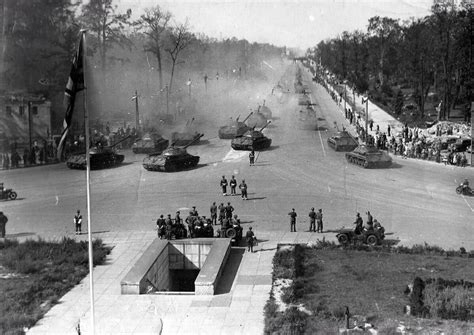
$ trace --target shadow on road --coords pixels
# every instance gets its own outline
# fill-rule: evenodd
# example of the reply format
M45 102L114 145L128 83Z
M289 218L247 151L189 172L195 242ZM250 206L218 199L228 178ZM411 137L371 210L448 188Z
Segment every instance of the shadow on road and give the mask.
M265 197L255 197L251 198L246 199L248 200L262 200L267 198Z
M11 234L7 234L6 233L5 238L17 238L21 237L32 236L36 235L36 233L30 232L24 232L22 233Z
M230 292L234 281L241 263L243 256L245 252L245 247L232 247L230 253L229 257L223 270L223 273L215 292L216 295L228 293Z

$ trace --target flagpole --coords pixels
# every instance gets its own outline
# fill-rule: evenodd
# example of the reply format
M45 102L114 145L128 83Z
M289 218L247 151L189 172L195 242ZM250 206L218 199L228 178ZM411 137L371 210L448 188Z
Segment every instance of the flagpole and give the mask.
M83 64L84 86L83 100L85 133L86 151L86 186L87 208L88 237L88 245L90 290L91 326L92 334L95 334L94 288L93 285L93 253L91 221L90 198L90 156L89 147L90 143L89 124L89 117L87 103L86 58L87 51L86 42L86 30L81 30L81 37L83 40L83 56L82 60Z

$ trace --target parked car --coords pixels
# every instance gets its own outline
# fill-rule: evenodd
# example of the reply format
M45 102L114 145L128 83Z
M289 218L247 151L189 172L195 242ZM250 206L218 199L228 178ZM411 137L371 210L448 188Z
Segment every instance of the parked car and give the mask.
M471 148L472 142L472 140L468 138L458 138L454 144L455 144L455 151L458 152L463 152L467 150L467 148Z

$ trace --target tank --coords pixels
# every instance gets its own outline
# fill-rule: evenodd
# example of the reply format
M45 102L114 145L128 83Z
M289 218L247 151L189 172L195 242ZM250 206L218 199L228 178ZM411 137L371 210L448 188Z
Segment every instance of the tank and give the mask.
M188 146L189 143L196 144L200 141L195 141L196 138L201 138L200 134L196 131L191 131L191 126L194 120L194 118L193 118L186 124L186 128L184 132L173 132L171 135L171 142L176 146Z
M252 129L248 131L242 136L237 137L233 139L231 143L231 147L236 150L263 150L269 148L272 142L270 138L265 137L262 132L264 128L268 126L272 121L268 121L265 126L258 131Z
M272 113L270 109L270 108L265 105L265 99L263 102L263 105L259 107L259 111L267 120L272 118Z
M89 149L90 164L90 168L93 169L109 168L121 164L124 160L124 155L118 154L114 147L132 136L127 136L120 141L116 143L112 146L94 146ZM86 152L79 152L81 153L74 154L69 157L66 162L67 167L71 169L86 169Z
M318 125L317 124L317 118L315 110L310 106L307 106L307 107L299 111L298 119L300 122L300 128L306 130L316 130Z
M220 139L232 139L238 136L242 135L250 129L245 123L248 119L253 113L252 111L242 122L239 121L239 117L228 125L221 127L218 132L218 135Z
M146 170L153 171L169 172L173 172L186 169L195 167L198 164L200 157L189 154L186 150L186 148L198 141L204 134L200 134L193 141L182 147L175 146L174 144L165 150L160 154L151 154L144 158L143 162L143 166Z
M379 150L373 146L364 145L360 145L351 152L346 153L345 155L348 162L354 164L359 165L365 168L380 168L389 167L392 163L392 158L388 154L384 152Z
M346 131L344 129L343 131L339 131L336 135L329 137L327 140L329 146L336 151L353 151L358 145L358 143L356 139Z
M247 124L249 128L253 128L258 127L258 128L263 127L267 125L267 119L260 111L261 108L260 105L256 113L253 113L249 119L248 118Z
M162 136L155 132L151 132L145 134L141 139L132 144L132 152L137 154L142 153L149 154L163 151L165 149L169 146L169 141L163 138Z

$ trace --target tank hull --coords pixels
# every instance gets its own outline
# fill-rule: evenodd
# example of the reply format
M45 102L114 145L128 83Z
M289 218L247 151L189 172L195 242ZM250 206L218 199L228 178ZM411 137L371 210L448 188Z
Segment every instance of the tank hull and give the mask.
M391 158L382 160L380 159L371 159L371 157L366 157L366 156L351 152L349 152L345 154L345 155L348 162L355 165L358 165L364 168L387 168L391 166L392 162Z
M199 143L199 139L195 141L197 134L184 133L180 133L174 132L171 136L171 141L173 145L180 146L186 146L192 143L193 144L195 145Z
M219 128L218 135L219 139L233 139L238 136L242 135L250 129L251 128L245 127L233 128L226 126Z
M90 169L99 169L108 168L116 166L120 164L124 161L124 155L110 152L112 153L92 154L90 156ZM67 167L71 169L86 169L86 159L85 154L81 154L77 155L71 155L66 162Z
M231 143L231 147L235 150L248 150L246 151L256 150L258 151L267 149L271 146L272 140L268 138L265 137L250 141L246 140L245 141L239 140L242 138L235 138Z
M338 141L331 138L328 138L327 142L330 147L336 151L349 152L353 150L358 146L357 144L339 143L338 142Z
M164 139L156 142L144 141L139 141L133 144L132 149L133 153L138 154L148 154L155 153L159 152L160 153L164 150L169 146L169 141Z
M146 170L150 171L169 172L174 172L193 168L197 166L201 157L188 154L182 156L176 157L170 157L166 159L162 155L156 156L149 156L144 158L143 162L143 166Z

